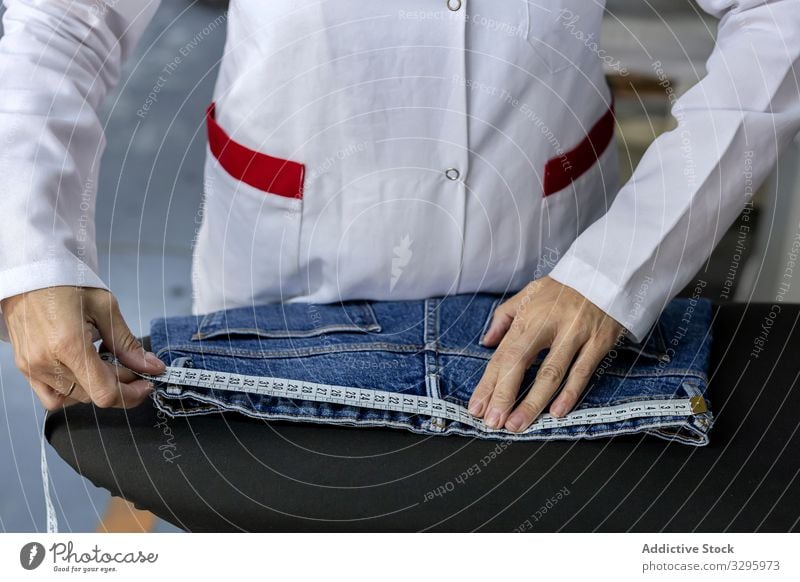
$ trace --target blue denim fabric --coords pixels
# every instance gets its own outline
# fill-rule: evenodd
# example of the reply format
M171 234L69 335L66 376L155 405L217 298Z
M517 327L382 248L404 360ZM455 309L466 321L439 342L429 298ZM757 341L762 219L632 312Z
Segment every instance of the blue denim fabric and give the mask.
M411 301L381 302L361 301L331 304L284 303L232 309L199 316L183 316L155 319L151 326L152 349L168 365L380 390L440 398L465 406L494 350L479 343L490 322L494 310L506 297L490 294L473 294ZM254 417L367 426L399 427L419 433L443 435L455 434L491 439L532 440L592 438L642 432L692 445L706 445L713 417L710 410L683 417L664 416L576 426L549 428L525 435L505 431L485 432L458 422L431 417L327 403L312 402L241 392L218 391L184 386L177 393L158 383L154 395L157 407L173 417L232 409ZM656 399L683 399L705 395L710 348L711 303L704 299L673 299L640 345L624 339L601 363L576 409L595 408ZM544 352L526 374L523 394L533 380Z

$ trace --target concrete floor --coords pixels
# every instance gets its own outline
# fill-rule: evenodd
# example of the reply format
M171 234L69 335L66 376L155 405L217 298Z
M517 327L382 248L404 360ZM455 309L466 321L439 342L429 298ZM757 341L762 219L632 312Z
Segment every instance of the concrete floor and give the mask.
M163 2L135 55L128 62L117 92L108 98L105 106L107 145L98 188L97 233L101 274L121 303L125 317L135 334L148 333L150 319L163 314L189 313L191 300L190 283L191 243L195 233L195 218L200 204L205 137L203 115L211 95L225 36L224 20L218 20L211 33L202 35L203 29L224 14L224 8L205 5L188 0ZM5 470L0 485L0 532L29 532L45 530L44 504L39 465L39 433L44 411L14 364L9 344L0 344L0 437L0 466ZM61 531L93 531L104 512L110 495L79 476L51 450L48 457ZM165 80L155 103L143 119L136 115L162 74ZM181 62L171 74L164 74L163 68L181 55ZM173 527L162 522L155 531L175 531Z

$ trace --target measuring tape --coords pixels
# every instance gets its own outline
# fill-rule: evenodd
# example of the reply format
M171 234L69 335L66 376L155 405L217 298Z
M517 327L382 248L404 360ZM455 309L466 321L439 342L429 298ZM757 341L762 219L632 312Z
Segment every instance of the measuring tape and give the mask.
M541 415L524 431L513 433L505 429L492 429L485 426L482 419L472 416L466 408L443 399L364 388L338 386L297 380L236 374L234 373L168 366L165 372L157 376L131 371L136 375L152 381L167 384L167 394L179 394L183 385L218 391L259 394L259 395L357 407L436 417L465 424L487 433L525 434L553 428L608 423L631 419L667 416L687 416L707 412L707 407L702 396L683 399L661 399L633 402L606 407L575 410L562 417L554 417L547 413ZM123 367L115 357L107 352L100 356L110 363Z

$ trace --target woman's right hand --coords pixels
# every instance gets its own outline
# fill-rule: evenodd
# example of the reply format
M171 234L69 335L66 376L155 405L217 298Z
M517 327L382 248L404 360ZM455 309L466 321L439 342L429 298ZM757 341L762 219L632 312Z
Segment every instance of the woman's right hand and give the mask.
M131 408L139 404L152 392L151 383L126 370L102 361L94 344L96 332L103 341L100 350L112 352L124 366L138 372L157 375L164 371L165 365L152 353L146 352L125 323L116 300L111 293L103 289L67 286L57 286L28 292L3 299L0 303L14 353L16 365L26 377L44 406L50 411L76 402L93 403L99 407Z

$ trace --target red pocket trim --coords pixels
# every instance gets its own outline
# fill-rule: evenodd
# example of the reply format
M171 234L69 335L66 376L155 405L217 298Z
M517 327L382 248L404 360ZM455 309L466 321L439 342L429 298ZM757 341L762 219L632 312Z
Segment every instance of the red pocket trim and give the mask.
M564 189L593 166L604 152L611 142L614 134L615 121L613 103L608 110L594 125L583 140L573 149L559 156L548 161L545 166L544 174L543 195L548 196Z
M250 149L232 140L215 120L215 103L213 102L207 107L206 116L209 145L211 152L225 170L236 179L265 192L291 198L302 199L305 167L303 164L284 159L273 157Z

